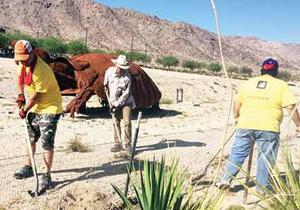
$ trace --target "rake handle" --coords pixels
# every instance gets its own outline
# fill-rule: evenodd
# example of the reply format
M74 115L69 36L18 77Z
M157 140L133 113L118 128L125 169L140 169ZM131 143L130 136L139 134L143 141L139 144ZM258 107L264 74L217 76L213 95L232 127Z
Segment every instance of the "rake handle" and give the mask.
M209 161L206 167L206 170L207 168L219 154L224 146L228 143L234 134L236 130L234 130L231 134L226 140L224 143L215 154Z
M37 172L36 164L32 149L32 146L30 141L28 132L27 127L26 119L24 119L24 123L26 132L26 141L29 154L30 159L31 161L33 172L36 182L35 185L36 183L35 190L35 195L33 196L38 196L39 192L39 182Z

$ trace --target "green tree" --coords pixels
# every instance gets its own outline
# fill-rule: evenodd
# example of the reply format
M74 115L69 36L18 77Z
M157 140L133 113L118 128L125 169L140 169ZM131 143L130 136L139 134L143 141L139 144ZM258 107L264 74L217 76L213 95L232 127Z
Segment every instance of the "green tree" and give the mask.
M222 66L218 63L210 63L207 68L208 68L208 70L215 72L220 72L222 70Z
M88 52L88 48L85 43L82 43L84 42L77 40L76 40L69 42L67 45L67 53L74 55L79 54L83 54Z
M132 51L134 52L127 52L123 50L117 49L119 50L114 51L113 54L119 55L121 54L126 55L127 59L133 61L131 62L138 61L146 63L149 63L151 61L151 57L143 53Z
M14 40L18 41L19 40L26 40L30 42L33 46L38 46L38 43L36 39L29 35L21 33L22 32L16 32L12 33L6 33L6 37L8 38L9 42L10 42Z
M47 51L49 53L53 55L60 55L65 53L66 51L66 47L64 43L60 40L53 37L49 37L51 38L39 39L38 41L37 39L39 47L41 47Z
M166 66L170 69L171 66L177 66L179 63L178 59L176 57L172 56L164 56L162 57L157 59L156 62L164 66L165 68Z
M151 61L151 57L143 53L135 52L128 52L130 53L126 53L127 58L132 60L133 61L140 61L145 63L149 63Z
M200 67L198 66L200 66L198 62L190 60L187 60L182 63L182 67L187 68L188 68L193 71L195 69Z

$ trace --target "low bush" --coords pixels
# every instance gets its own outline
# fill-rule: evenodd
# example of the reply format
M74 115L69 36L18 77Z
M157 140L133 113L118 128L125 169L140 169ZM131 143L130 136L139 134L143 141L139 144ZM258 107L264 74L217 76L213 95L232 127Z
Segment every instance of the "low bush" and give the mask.
M168 67L168 69L170 69L172 65L173 66L177 66L179 64L179 60L176 57L172 56L164 56L162 57L157 59L156 62L159 64L163 65L164 67Z
M221 71L222 70L222 66L218 63L210 63L207 68L209 70L216 73Z
M67 150L69 151L76 152L80 152L82 153L87 152L89 151L88 147L84 144L83 144L81 140L81 136L79 135L75 135L75 137L71 139L70 140L67 145Z

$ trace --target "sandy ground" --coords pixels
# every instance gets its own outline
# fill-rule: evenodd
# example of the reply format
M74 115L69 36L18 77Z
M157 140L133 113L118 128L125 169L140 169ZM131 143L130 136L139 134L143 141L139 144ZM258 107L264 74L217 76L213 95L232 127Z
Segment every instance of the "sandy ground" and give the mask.
M26 191L34 188L34 179L30 178L26 180L15 180L11 175L23 165L23 150L26 132L23 121L19 119L15 102L16 96L16 66L13 60L0 58L0 139L1 143L0 150L0 166L1 170L0 179L0 208L11 209L113 209L120 201L111 186L111 182L120 187L124 186L126 175L126 161L114 158L113 154L109 152L112 141L112 124L110 116L100 107L97 97L93 97L87 104L87 115L80 114L73 118L66 116L60 119L56 139L56 152L54 160L52 177L55 184L54 189L36 199L31 199ZM225 78L148 69L144 69L156 83L162 92L161 112L155 113L144 111L140 127L137 151L137 159L151 158L155 156L180 157L180 167L186 167L189 177L195 177L203 168L212 155L217 151L223 140L225 124L228 114L229 96ZM84 153L77 153L64 151L69 141L76 137L89 147L91 151ZM229 193L224 202L223 207L233 204L242 205L243 190L236 184L233 191ZM204 183L195 188L200 192L213 178L213 172L215 172L215 165L211 165ZM289 126L287 122L283 122L282 134L284 139L289 130L293 133L293 125ZM43 172L41 149L39 144L37 159L38 171ZM176 88L183 88L183 102L176 104ZM299 143L295 138L289 142L293 151L297 151ZM298 99L300 99L299 90L296 84L292 89ZM240 85L242 81L232 80L234 90ZM230 119L229 134L234 129L232 117ZM73 97L64 97L64 106L70 101ZM225 148L225 156L229 152L231 141ZM136 123L137 112L134 113L133 130ZM252 171L255 175L255 160ZM246 205L249 209L258 207ZM172 100L170 104L163 101Z

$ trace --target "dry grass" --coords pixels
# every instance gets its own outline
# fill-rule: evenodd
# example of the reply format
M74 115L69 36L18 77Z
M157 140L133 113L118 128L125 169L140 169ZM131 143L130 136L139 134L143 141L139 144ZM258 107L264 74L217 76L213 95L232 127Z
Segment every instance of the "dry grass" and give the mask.
M224 210L245 210L245 207L238 205L231 205Z
M77 134L72 140L71 138L67 145L67 149L68 151L77 152L82 152L80 153L88 152L89 150L88 146L83 143L82 144L81 136Z
M171 104L174 102L170 99L166 98L162 98L160 101L160 104Z

